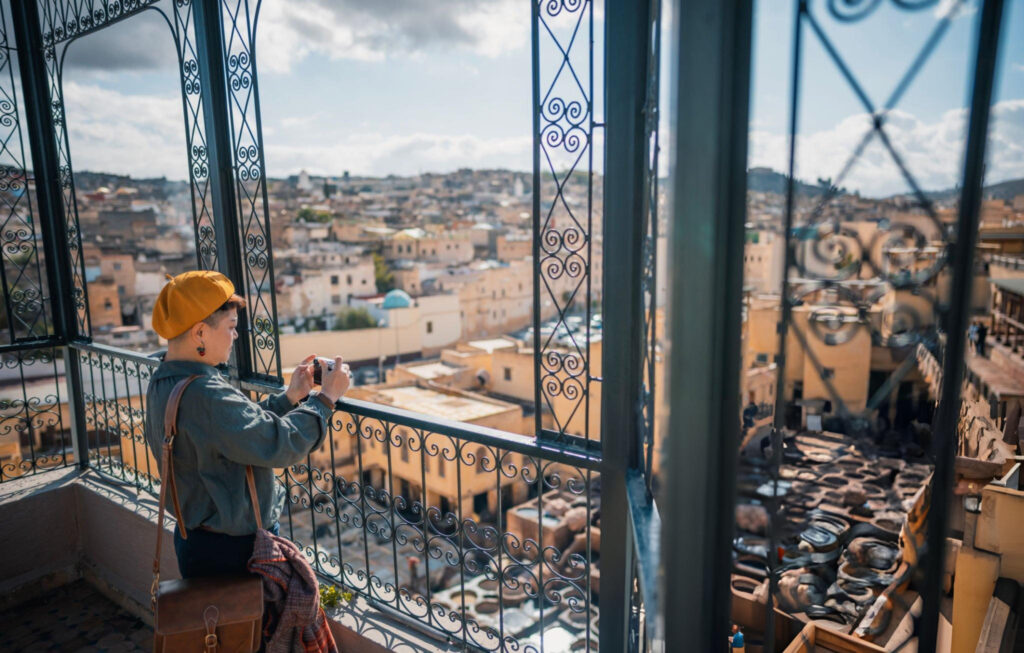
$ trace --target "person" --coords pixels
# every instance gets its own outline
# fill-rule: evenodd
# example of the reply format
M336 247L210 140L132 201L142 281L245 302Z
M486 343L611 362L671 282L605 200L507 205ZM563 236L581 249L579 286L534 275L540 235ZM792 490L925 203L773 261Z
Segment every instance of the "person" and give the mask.
M985 356L985 342L988 330L987 326L983 322L978 325L977 334L977 352L979 356Z
M279 520L285 496L273 470L305 461L308 453L323 442L335 404L351 385L351 374L340 356L335 359L333 370L324 370L320 392L313 391L312 356L306 358L295 370L285 391L255 402L229 383L217 367L227 363L237 336L238 311L245 308L245 300L236 294L231 280L216 271L191 271L171 278L161 292L153 311L153 329L168 341L167 354L152 375L147 393L146 442L159 464L162 452L164 413L170 394L179 381L194 375L198 377L186 389L181 399L172 458L185 535L177 524L173 540L182 578L246 573L248 561L253 552L257 526L247 487L246 467L251 465L263 524L276 535L279 531Z
M968 329L968 337L970 345L970 349L977 353L978 333L978 324L976 321L972 321Z

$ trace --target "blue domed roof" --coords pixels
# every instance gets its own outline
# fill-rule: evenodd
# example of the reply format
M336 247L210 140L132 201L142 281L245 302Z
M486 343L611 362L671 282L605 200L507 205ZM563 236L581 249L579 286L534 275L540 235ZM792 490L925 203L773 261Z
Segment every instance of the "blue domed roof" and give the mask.
M388 292L385 296L381 306L384 309L408 308L413 305L413 301L409 294L399 289L395 289Z

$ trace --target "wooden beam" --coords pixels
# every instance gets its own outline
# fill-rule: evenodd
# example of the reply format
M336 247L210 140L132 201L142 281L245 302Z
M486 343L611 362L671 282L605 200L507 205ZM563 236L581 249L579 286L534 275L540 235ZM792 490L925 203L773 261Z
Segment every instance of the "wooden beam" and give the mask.
M995 588L999 574L1000 556L968 547L965 542L958 555L954 583L951 653L973 653L979 639L990 599Z

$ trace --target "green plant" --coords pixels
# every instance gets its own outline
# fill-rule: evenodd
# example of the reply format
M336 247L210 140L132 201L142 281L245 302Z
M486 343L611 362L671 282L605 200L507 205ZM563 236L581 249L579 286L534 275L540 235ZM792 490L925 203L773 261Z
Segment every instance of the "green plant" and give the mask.
M296 216L298 220L308 223L314 222L321 223L325 223L330 222L331 218L330 213L323 211L315 211L307 207L304 207L298 211Z
M373 257L375 276L375 282L379 293L386 293L394 288L394 280L392 272L387 266L382 256L378 253L374 253Z
M354 595L351 591L341 590L335 585L321 585L319 586L320 601L322 608L333 608L338 606L342 600L349 604L352 600Z
M339 312L334 326L334 330L339 331L368 328L373 328L377 326L377 320L364 308L358 308L356 309L347 309Z

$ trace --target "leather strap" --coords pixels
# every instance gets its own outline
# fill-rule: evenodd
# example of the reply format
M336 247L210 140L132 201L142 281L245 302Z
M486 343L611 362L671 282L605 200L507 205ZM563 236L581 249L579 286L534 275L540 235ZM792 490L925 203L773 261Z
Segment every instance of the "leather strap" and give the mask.
M157 591L159 585L160 565L167 489L174 484L173 469L173 440L176 433L177 414L181 397L189 384L199 376L193 375L181 381L173 388L165 410L164 425L164 442L162 451L161 470L161 486L158 504L157 536L153 566L153 579L151 587L151 608L156 611ZM172 492L176 517L184 539L188 536L185 532L176 490L175 488Z
M333 413L335 409L335 404L321 392L315 392L310 394L309 398L319 400L327 409Z
M173 443L177 433L177 420L181 399L187 386L201 375L192 375L178 382L171 391L165 411L164 422L164 440L161 464L161 486L158 507L157 535L153 567L153 581L151 587L151 607L155 611L159 582L163 527L165 512L166 492L170 489L177 525L183 539L187 539L187 533L180 506L173 469ZM247 464L246 469L247 484L258 530L263 527L252 467Z
M254 510L255 521L259 530L263 529L261 514L258 498L255 486L254 475L252 467L248 465L246 467L246 474L248 487L251 500Z

